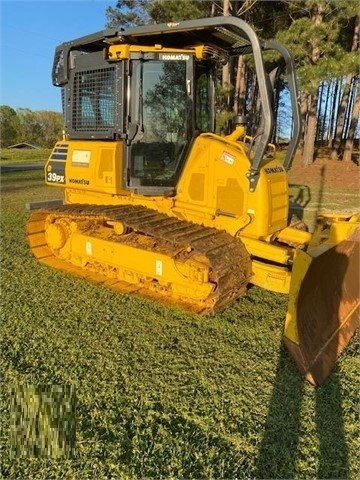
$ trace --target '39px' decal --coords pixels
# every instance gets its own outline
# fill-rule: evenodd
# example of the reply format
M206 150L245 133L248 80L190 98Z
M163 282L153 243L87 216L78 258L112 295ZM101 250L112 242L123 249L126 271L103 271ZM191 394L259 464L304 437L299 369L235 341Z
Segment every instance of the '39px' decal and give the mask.
M48 172L47 176L47 180L48 182L61 183L65 183L65 177L64 175L60 175L54 172Z
M51 162L47 167L46 177L46 181L49 183L65 184L65 162Z

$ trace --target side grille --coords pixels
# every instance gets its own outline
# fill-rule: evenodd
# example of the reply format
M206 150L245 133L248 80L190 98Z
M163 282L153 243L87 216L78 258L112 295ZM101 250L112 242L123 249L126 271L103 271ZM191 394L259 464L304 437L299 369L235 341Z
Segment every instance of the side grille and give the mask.
M115 67L108 67L95 70L76 72L74 78L74 93L72 105L72 129L77 132L105 132L114 127L115 123Z

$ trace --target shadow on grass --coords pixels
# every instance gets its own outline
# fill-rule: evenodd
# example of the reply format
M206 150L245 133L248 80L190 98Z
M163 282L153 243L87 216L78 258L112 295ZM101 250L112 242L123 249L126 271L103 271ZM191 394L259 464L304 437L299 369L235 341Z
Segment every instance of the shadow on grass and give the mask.
M315 390L315 422L319 448L316 478L348 478L349 470L347 445L345 440L341 393L341 386L337 376L333 375L323 384L336 362L338 355L350 339L358 323L354 307L359 289L358 278L358 249L359 235L353 234L346 242L342 242L313 258L300 287L297 300L297 328L300 347L289 340L287 343L299 367L315 385L324 385ZM295 478L302 472L297 472L299 456L298 448L301 425L301 406L305 391L304 381L299 373L291 370L285 347L281 345L279 360L263 438L258 457L257 478ZM318 206L323 204L323 189L325 182L325 165L321 169L321 180L318 198ZM302 189L294 200L300 206L306 203L307 197ZM276 462L280 457L284 460L280 465Z
M309 186L305 185L295 184L289 184L290 194L289 193L290 209L291 213L297 216L301 221L304 216L304 211L305 209L311 201L311 192Z
M316 390L316 425L320 443L319 448L319 465L317 475L319 479L330 478L338 478L345 479L349 478L348 451L345 439L341 397L341 387L338 376L333 375L331 379L322 387Z
M298 449L300 435L304 435L301 425L301 421L308 421L301 416L301 406L305 391L305 381L291 362L285 346L281 345L279 359L273 391L269 406L265 429L257 460L255 478L270 479L300 478L301 474L298 466L299 456ZM324 385L315 391L315 420L319 446L318 463L316 478L321 479L335 478L342 479L349 478L348 450L345 442L340 383L337 375L332 375ZM279 459L283 460L279 464Z

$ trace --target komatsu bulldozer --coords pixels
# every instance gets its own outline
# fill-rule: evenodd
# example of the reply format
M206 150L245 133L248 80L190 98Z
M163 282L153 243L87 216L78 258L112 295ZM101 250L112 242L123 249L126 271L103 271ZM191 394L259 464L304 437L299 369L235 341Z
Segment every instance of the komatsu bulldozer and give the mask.
M219 311L245 293L249 284L289 295L289 305L285 323L284 341L302 372L311 383L319 386L329 374L339 354L359 325L359 249L360 227L358 214L319 216L314 233L293 227L289 222L289 193L287 176L299 139L301 127L294 61L288 50L277 41L261 41L247 23L236 17L210 18L103 31L61 44L56 49L52 72L53 85L61 87L64 116L64 137L57 142L45 166L45 184L64 188L64 202L32 212L27 227L28 238L33 253L42 263L100 283L122 292L135 293L201 314ZM245 116L235 116L232 130L223 135L215 134L215 89L216 68L238 55L252 55L260 106L257 117L249 119L255 126L254 135L248 135ZM283 162L268 154L274 127L273 103L275 84L281 70L287 79L292 110L292 136ZM277 54L280 68L270 72L265 68L264 55L267 50Z

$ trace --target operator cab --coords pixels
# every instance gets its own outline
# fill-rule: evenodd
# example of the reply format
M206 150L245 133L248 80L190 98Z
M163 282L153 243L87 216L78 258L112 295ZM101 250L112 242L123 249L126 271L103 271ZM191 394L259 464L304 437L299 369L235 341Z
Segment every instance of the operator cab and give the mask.
M285 66L293 115L293 134L286 153L284 164L285 170L289 169L300 137L301 125L294 62L286 48L277 42L260 40L250 26L243 20L229 16L145 26L102 31L61 44L56 49L52 74L53 85L62 87L65 124L64 140L105 141L116 142L118 160L118 167L121 171L121 179L117 179L117 193L127 190L146 195L170 195L174 193L181 169L194 138L201 132L214 132L214 78L213 71L215 64L225 63L233 56L252 54L258 90L259 113L254 121L250 156L251 164L247 174L250 191L255 191L261 170L267 161L265 154L273 132L274 113L272 107L273 87L263 61L263 51L272 50L279 54L283 64L280 70Z
M193 139L201 132L214 131L213 105L214 101L212 67L210 63L205 64L194 61L194 56L187 54L158 54L146 59L141 58L130 60L131 76L128 107L127 141L128 171L127 188L138 190L139 187L175 187Z
M69 55L68 79L63 86L63 106L65 121L66 137L70 139L123 141L123 189L149 195L169 195L173 193L193 139L200 133L214 131L214 61L199 57L199 48L175 49L163 48L159 45L152 46L112 45L104 56L104 51L88 51L72 49ZM64 78L63 57L59 55L52 74L57 78Z

